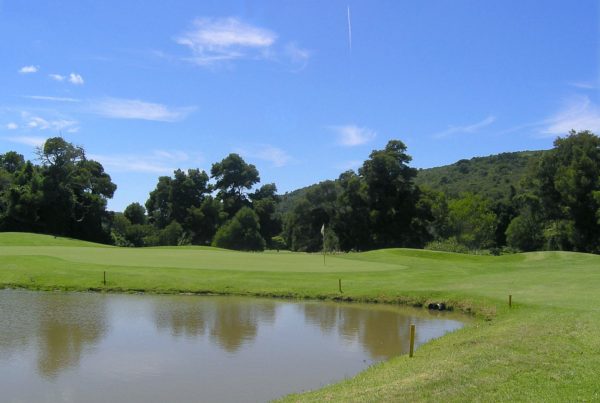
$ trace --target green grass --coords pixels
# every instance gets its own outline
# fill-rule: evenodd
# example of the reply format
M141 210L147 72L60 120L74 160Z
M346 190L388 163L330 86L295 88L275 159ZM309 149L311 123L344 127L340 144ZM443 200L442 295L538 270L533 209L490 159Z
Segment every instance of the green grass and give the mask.
M541 252L501 256L476 256L404 249L394 249L328 256L324 266L322 255L283 252L245 253L200 247L132 249L105 247L79 241L28 234L0 233L0 287L23 287L33 289L101 290L117 292L129 291L215 293L419 304L435 301L445 301L457 309L474 312L479 319L465 328L422 346L412 359L402 356L374 366L352 379L312 392L285 397L292 401L441 401L600 401L600 256L565 252ZM513 294L514 307L508 310L507 295ZM338 293L338 281L341 277L344 293ZM107 286L101 282L104 270L107 274Z

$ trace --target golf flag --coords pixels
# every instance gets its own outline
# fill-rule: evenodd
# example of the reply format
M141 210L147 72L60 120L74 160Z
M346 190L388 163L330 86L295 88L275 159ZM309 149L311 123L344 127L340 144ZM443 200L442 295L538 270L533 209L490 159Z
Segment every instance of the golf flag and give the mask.
M324 236L325 230L325 224L323 224L321 230L321 235Z

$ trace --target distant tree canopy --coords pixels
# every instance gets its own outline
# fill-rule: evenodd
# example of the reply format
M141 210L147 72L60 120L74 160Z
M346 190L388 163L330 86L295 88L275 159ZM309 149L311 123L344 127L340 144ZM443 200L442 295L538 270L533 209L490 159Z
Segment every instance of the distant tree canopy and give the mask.
M54 234L101 242L110 242L108 228L107 199L112 197L117 188L100 163L86 158L84 149L74 145L59 137L49 138L38 150L38 156L42 165L36 165L14 152L9 152L0 156L0 207L0 228L5 231L28 231Z
M267 247L307 252L364 250L393 247L421 247L458 252L487 250L497 254L504 248L526 251L545 249L600 253L600 138L589 131L573 132L555 140L553 149L542 152L507 153L496 156L460 161L450 166L418 171L409 166L411 159L403 142L392 139L382 150L373 150L357 171L346 171L333 181L326 181L280 196L274 183L258 186L260 178L257 168L237 154L230 154L212 166L210 175L198 169L175 170L172 176L160 176L145 205L131 202L122 213L106 212L106 204L117 188L100 163L87 159L84 149L57 137L48 139L38 151L39 164L34 164L12 150L0 155L0 230L41 232L127 246L179 245L192 244L258 251Z

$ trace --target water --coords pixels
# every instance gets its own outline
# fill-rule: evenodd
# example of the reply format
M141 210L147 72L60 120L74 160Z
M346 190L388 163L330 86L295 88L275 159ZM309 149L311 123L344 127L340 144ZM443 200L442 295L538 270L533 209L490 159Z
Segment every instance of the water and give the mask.
M342 304L327 302L298 302L236 297L121 295L34 292L17 290L0 290L0 392L4 402L80 401L93 402L162 402L167 401L188 402L266 401L289 393L315 389L354 375L374 363L407 352L409 323L417 324L417 345L463 326L464 318L438 313L433 315L421 310L378 305Z

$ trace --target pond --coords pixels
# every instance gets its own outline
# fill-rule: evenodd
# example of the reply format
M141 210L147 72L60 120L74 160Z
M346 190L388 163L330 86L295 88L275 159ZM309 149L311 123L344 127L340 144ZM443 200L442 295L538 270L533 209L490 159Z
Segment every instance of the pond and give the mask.
M344 304L329 302L302 302L242 297L127 295L0 290L0 388L3 401L84 401L88 402L125 401L189 402L265 401L291 393L318 388L355 375L372 364L408 352L409 323L417 324L416 346L463 326L464 317L438 312L431 314L423 310L382 305Z

